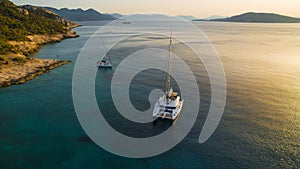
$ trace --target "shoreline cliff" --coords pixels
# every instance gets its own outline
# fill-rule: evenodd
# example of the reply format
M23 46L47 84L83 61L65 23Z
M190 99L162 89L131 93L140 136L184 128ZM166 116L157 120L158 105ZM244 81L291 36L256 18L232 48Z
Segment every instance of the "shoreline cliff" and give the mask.
M45 59L31 58L30 55L36 52L44 45L51 43L56 43L68 38L75 38L80 36L71 29L80 26L78 24L65 19L44 8L28 5L22 6L18 6L7 0L0 0L0 32L3 32L0 35L0 87L6 87L6 86L22 84L29 80L33 79L37 76L46 73L55 68L61 66L70 62L71 61L66 61L50 59Z
M32 80L36 77L45 73L49 73L53 69L66 64L71 61L67 61L52 59L42 59L27 57L31 54L38 51L41 47L43 45L60 42L67 38L75 38L79 36L75 32L71 31L66 34L59 34L50 36L48 35L35 35L28 37L30 41L23 42L19 42L13 41L9 42L13 47L14 50L22 51L22 53L14 54L16 53L11 53L4 55L0 55L0 87L7 87L13 85L17 85L25 83L27 81Z

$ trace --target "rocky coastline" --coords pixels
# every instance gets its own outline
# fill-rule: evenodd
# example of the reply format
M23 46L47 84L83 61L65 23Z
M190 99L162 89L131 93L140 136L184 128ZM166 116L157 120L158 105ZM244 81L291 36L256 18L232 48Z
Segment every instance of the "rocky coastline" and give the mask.
M40 59L27 57L31 54L39 50L41 46L46 44L59 42L67 38L75 38L79 36L74 31L70 31L66 34L46 35L38 35L26 36L30 41L19 42L15 41L10 41L9 44L13 46L13 52L4 56L0 56L0 87L5 87L13 85L17 85L25 83L27 81L31 80L40 75L48 72L53 69L66 64L71 61L65 61L53 59Z
M59 42L67 38L75 38L79 36L76 32L71 29L81 26L56 14L45 8L29 5L18 6L9 0L0 0L0 4L1 8L0 13L0 33L0 87L4 87L8 86L21 84L33 79L40 74L46 73L57 67L68 63L70 61L64 61L52 59L40 59L29 57L34 53L38 51L43 45ZM52 56L52 58L56 58L56 56Z
M30 40L28 41L11 41L7 42L12 46L12 52L15 53L21 54L27 56L39 50L42 45L45 45L51 43L55 43L60 42L65 39L70 38L76 38L80 36L73 31L70 31L64 34L48 35L34 35L28 36L26 37Z
M22 64L15 64L14 66L10 66L2 69L0 69L0 87L5 87L13 85L17 85L25 83L27 81L31 80L40 75L48 72L53 69L68 63L71 61L52 60L48 59L40 59L30 58L26 63Z

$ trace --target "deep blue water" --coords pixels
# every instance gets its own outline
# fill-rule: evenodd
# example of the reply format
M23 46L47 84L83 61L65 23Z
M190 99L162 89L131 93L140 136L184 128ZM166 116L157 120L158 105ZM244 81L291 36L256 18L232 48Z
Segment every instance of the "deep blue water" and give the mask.
M223 117L217 129L211 138L203 144L198 144L198 138L209 108L210 100L210 88L206 72L201 63L196 64L198 72L196 77L200 86L201 100L199 115L193 128L184 140L168 152L158 156L142 159L132 159L118 156L110 153L99 147L89 139L79 124L73 105L72 96L72 78L74 66L80 50L91 35L97 30L100 26L83 26L75 29L81 36L76 39L68 39L58 43L44 46L39 52L31 57L44 58L56 58L57 53L62 60L71 60L72 62L54 70L22 85L0 88L0 168L136 168L225 168L300 168L300 105L299 56L300 46L295 37L299 36L299 25L279 25L249 24L195 23L209 36L219 53L225 69L228 90L227 101ZM162 132L170 126L167 122L161 122L155 125L147 124L137 127L137 124L131 123L125 120L113 110L113 106L108 93L101 90L107 86L115 69L98 72L96 80L96 94L99 105L105 110L110 109L103 114L117 130L126 134L138 137L146 137ZM150 106L145 98L150 87L160 88L161 74L152 69L144 72L135 78L132 87L132 103L142 110ZM130 50L150 40L141 36L142 42L130 41L110 51L116 65L122 58L121 53ZM260 27L260 32L253 28Z

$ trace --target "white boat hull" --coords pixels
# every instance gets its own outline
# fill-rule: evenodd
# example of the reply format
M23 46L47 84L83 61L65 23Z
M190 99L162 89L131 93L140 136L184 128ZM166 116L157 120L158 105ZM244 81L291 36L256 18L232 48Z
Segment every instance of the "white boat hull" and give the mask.
M163 96L159 98L154 107L153 113L153 117L156 118L169 119L174 121L177 119L181 112L183 107L184 100L180 101L180 99L179 95L177 99L173 101L165 102L165 96Z
M109 63L100 63L96 65L98 66L96 67L101 68L112 68L112 65Z

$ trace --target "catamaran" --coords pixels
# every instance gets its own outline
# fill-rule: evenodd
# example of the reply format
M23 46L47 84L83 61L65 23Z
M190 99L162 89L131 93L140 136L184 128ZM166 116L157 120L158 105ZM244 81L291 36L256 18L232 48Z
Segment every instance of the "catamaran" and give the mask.
M180 114L183 106L184 100L181 100L181 99L177 92L173 91L172 87L171 86L171 79L170 75L171 69L171 63L170 63L172 52L171 54L172 44L172 31L171 33L169 47L168 67L167 71L166 86L166 90L164 95L160 97L154 106L153 115L154 118L170 119L174 121L175 122Z
M112 63L109 55L107 51L104 57L100 62L100 59L97 63L97 67L100 68L112 68L112 64L110 63Z
M112 68L112 66L110 58L108 54L106 54L104 58L103 59L103 60L97 62L97 67L100 68Z

